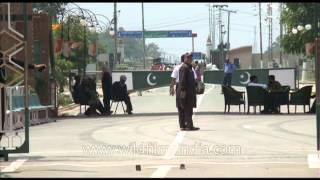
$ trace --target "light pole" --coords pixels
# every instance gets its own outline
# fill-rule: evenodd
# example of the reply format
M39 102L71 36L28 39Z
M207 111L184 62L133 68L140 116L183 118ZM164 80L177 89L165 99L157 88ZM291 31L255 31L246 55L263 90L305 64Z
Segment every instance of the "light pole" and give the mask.
M222 26L223 28L222 21L222 8L224 7L228 7L228 5L214 5L211 7L218 8L219 10L219 18L218 22L219 26L219 45L218 47L220 56L219 59L219 66L221 66L220 68L222 67L224 62L223 57L224 53L223 50L224 52L223 43L223 35Z
M227 39L227 48L228 54L229 56L230 44L229 38L230 36L230 13L236 13L236 11L234 11L222 9L224 11L228 12L228 24Z
M144 70L146 69L146 65L145 50L145 37L144 33L145 35L144 30L145 32L144 25L144 6L142 2L142 31L143 45L143 58L144 66Z
M117 54L117 4L115 1L114 6L114 49L115 47L114 54L114 60L112 68L113 67L115 66L113 65L117 63L118 58L116 57L118 57ZM115 61L116 63L114 63Z
M263 54L262 50L263 52L262 48L263 50L262 45L262 30L261 15L261 2L259 2L259 22L260 36L260 67L263 68Z
M83 78L85 76L86 72L86 48L87 50L86 45L86 29L87 25L84 19L83 21L81 18L80 22L83 27L84 37L84 44L83 48L84 46L83 53L83 72L84 70L83 74Z
M192 52L194 52L194 38L197 37L197 33L192 33Z

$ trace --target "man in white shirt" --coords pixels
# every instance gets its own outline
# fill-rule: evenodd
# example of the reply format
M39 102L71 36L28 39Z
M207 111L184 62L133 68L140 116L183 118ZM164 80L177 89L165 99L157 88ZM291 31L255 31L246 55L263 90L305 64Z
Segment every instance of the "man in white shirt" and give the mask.
M254 75L250 77L250 82L246 85L249 86L257 86L261 87L265 89L267 89L267 85L265 84L258 83L258 79L257 76Z
M175 66L172 72L171 77L172 78L170 88L170 95L173 96L175 95L175 92L174 85L176 85L176 90L177 88L177 87L179 80L179 72L180 68L184 61L184 58L188 55L190 54L188 53L186 53L181 56L181 63L179 65ZM193 71L194 73L195 79L197 79L197 75L193 67Z

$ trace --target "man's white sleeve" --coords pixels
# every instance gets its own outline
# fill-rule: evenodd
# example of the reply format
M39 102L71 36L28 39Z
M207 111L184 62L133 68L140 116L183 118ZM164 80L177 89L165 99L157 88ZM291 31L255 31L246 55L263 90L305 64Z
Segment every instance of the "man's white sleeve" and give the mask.
M171 77L177 79L178 75L178 72L176 67L175 67L172 72Z

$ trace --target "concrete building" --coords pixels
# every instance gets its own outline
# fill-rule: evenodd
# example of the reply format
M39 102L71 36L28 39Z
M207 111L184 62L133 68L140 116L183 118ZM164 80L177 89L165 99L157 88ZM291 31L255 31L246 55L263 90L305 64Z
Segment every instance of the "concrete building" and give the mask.
M253 68L252 67L252 63L253 65L252 58L252 46L243 46L238 48L232 49L230 50L227 56L230 60L230 62L237 64L237 62L234 62L238 59L240 67L240 68L245 69Z

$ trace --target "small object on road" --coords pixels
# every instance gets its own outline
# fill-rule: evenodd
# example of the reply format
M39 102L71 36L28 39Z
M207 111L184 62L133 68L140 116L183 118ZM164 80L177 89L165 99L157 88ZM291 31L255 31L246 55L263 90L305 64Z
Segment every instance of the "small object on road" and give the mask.
M141 165L136 165L136 171L141 171Z
M180 169L185 169L185 164L180 164Z

